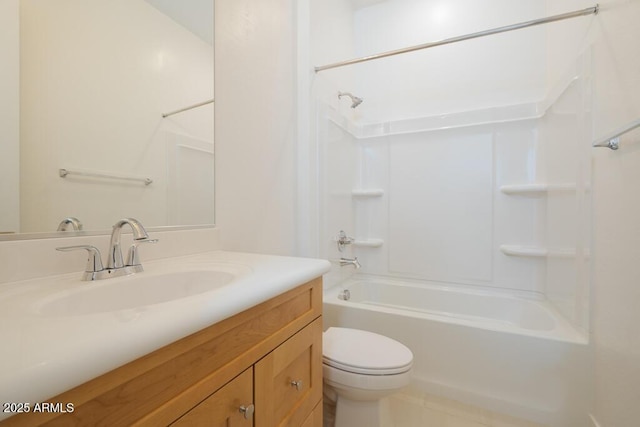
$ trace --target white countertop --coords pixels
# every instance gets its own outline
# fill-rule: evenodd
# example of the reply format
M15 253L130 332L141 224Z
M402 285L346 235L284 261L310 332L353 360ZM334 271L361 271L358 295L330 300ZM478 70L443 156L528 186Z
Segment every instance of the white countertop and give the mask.
M2 342L0 349L0 404L6 402L39 403L164 346L276 296L329 271L330 263L322 260L219 251L214 251L195 255L145 262L143 275L224 265L240 273L233 282L215 290L176 300L143 307L77 315L43 315L38 308L41 302L79 286L106 285L110 279L94 282L80 282L81 272L10 283L0 284L0 335ZM0 411L0 419L10 416Z

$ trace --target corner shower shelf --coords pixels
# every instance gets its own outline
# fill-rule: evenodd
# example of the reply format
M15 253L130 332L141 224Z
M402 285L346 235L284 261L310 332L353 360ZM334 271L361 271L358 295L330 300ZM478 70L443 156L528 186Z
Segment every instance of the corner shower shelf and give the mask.
M370 198L381 197L385 194L383 189L355 189L353 190L352 191L352 197L355 198Z
M576 251L573 249L567 249L563 248L557 249L549 249L544 247L513 245L501 245L500 250L506 255L520 257L548 257L571 258L576 257Z
M381 239L367 239L365 240L355 240L352 244L355 246L362 247L366 247L377 248L382 246L385 240Z
M508 195L542 195L551 192L567 192L576 190L576 184L570 183L565 183L563 184L532 184L510 185L504 185L500 187L500 191Z
M526 246L514 245L501 245L500 250L506 255L510 256L531 257L545 257L549 254L547 248Z

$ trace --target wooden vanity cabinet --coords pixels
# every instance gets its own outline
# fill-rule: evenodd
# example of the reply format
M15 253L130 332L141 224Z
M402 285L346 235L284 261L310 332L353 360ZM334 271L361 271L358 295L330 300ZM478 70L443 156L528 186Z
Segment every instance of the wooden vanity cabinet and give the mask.
M317 406L321 412L322 386L322 353L321 349L322 331L321 319L317 319L265 356L252 367L246 370L173 423L171 427L193 427L197 426L228 427L252 426L256 427L289 426L322 427L322 415L313 412Z
M253 426L254 407L253 403L253 369L249 368L177 420L170 426L177 427L208 426L213 427L246 427Z
M256 408L260 410L256 417L255 427L284 426L300 426L304 424L307 417L322 398L322 328L321 319L317 319L313 323L302 330L267 355L255 365L255 392Z
M322 427L322 278L317 278L267 301L162 348L46 401L51 402L74 403L73 413L38 413L20 414L0 422L0 427L19 426L132 426L143 427L174 426L180 427L189 426Z

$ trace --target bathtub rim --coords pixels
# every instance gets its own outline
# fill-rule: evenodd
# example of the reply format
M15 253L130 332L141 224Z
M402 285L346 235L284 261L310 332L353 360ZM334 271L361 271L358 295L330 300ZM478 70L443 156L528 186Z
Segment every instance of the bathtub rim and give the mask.
M356 274L323 290L323 304L330 304L346 308L353 308L434 321L488 330L496 332L527 336L537 338L583 345L589 345L589 337L570 324L545 296L537 292L491 288L480 288L463 285L393 277L363 274ZM496 297L533 302L541 305L552 317L555 323L555 328L551 330L535 330L518 327L507 327L497 322L479 322L444 314L438 314L430 312L422 312L342 300L338 296L342 290L347 289L356 283L368 281L393 286L402 286L420 288L448 292L460 293L479 296Z

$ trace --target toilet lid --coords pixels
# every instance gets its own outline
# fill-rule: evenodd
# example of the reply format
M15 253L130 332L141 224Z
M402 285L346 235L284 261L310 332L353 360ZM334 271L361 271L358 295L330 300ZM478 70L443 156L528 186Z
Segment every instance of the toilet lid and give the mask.
M323 363L345 371L370 375L387 375L403 373L410 369L413 361L413 354L406 346L388 337L371 332L355 329L331 327L323 335Z

